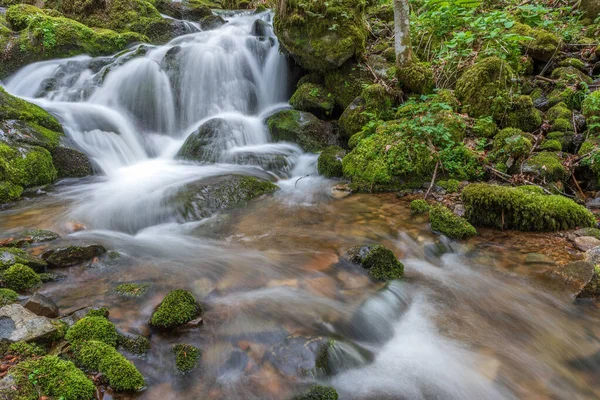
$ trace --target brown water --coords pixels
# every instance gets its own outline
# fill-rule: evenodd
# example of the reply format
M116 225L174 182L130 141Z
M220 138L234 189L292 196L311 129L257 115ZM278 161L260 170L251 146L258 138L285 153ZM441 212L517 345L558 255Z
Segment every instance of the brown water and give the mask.
M409 215L408 200L389 195L355 195L339 200L324 197L296 203L281 195L259 199L243 208L198 224L166 225L150 228L133 236L116 232L87 230L68 235L75 225L67 218L68 202L55 197L42 198L0 214L2 229L49 228L66 235L68 240L95 240L124 255L115 265L95 264L64 269L66 280L45 284L40 291L55 300L64 314L88 305L109 307L111 320L121 329L150 337L152 348L145 358L130 357L145 376L149 387L135 398L153 399L285 399L316 380L335 386L343 399L486 398L594 399L600 397L600 311L597 302L573 306L573 293L548 273L580 256L560 235L505 232L482 229L479 236L461 244L440 245L440 238L429 232L426 219ZM173 288L190 289L205 307L203 327L169 334L151 331L146 324L155 305ZM361 243L380 243L393 249L406 265L406 279L388 285L372 282L363 271L336 261L347 248ZM337 339L330 361L340 372L332 377L314 376L301 370L302 356L288 356L317 336ZM181 341L202 349L201 367L184 376L176 372L170 345ZM141 298L124 298L113 292L114 285L125 282L151 282L151 289ZM554 262L531 262L533 253L541 253ZM369 357L348 357L357 348Z

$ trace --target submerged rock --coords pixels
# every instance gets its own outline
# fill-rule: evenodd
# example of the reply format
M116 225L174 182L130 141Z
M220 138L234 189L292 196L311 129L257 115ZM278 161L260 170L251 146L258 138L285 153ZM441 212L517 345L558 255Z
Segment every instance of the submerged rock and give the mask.
M55 318L59 316L59 309L55 302L51 299L39 293L35 293L33 296L28 299L24 305L25 308L37 315L46 317L51 318Z
M381 245L363 245L351 248L346 254L346 258L353 263L357 264L366 269L373 278L384 281L398 279L402 279L404 272L404 265L400 262L392 251Z
M137 335L132 333L122 332L118 332L117 345L121 348L133 354L139 355L143 355L147 353L150 348L150 344L149 340L145 337L141 335Z
M38 258L33 256L21 249L13 248L0 248L0 271L4 270L15 264L22 264L27 266L31 268L37 272L44 272L47 266L46 262Z
M58 247L52 248L42 253L42 258L47 262L50 267L67 267L77 265L106 253L106 249L102 245L96 244L90 244L88 245L70 245L62 247Z
M12 342L24 341L24 342L45 340L51 338L57 331L57 329L48 318L36 315L19 304L11 304L0 308L0 338L7 341Z
M57 170L58 178L79 178L88 176L93 174L93 166L87 155L77 150L66 147L56 147L51 153L54 165Z
M312 371L317 369L317 361L322 350L328 343L327 339L320 337L288 336L283 342L276 345L269 351L265 355L265 359L267 360L284 375L301 377Z
M204 31L217 29L218 28L226 23L226 21L221 17L217 15L209 15L204 17L199 21L201 29Z
M31 244L42 243L52 241L58 239L60 236L56 233L49 230L37 229L30 229L18 233L10 237L4 239L0 239L0 245L4 247L26 247ZM39 261L43 263L40 259Z
M183 373L189 372L196 367L201 354L201 352L195 347L191 345L185 344L175 344L172 349L175 359L176 366L179 371Z

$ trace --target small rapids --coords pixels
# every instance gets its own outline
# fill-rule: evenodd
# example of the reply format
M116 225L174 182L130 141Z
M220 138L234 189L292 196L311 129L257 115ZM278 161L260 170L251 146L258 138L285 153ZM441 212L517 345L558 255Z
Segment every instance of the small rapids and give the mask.
M196 24L188 23L189 33L161 46L142 44L112 57L76 57L28 65L6 80L6 89L43 107L58 117L71 141L92 159L99 173L91 178L59 182L51 193L1 213L0 226L8 232L29 227L53 229L69 239L98 242L122 255L118 263L69 268L63 280L45 284L42 292L55 300L64 314L87 305L107 306L118 329L149 336L152 348L146 357L130 357L146 378L148 389L131 397L139 399L289 399L316 382L336 387L341 399L505 399L528 398L591 399L600 397L600 315L595 305L573 306L571 297L541 280L545 267L526 265L527 253L554 252L557 262L571 261L572 256L559 239L536 235L483 235L460 247L431 235L424 220L410 216L407 202L390 195L355 195L337 200L330 195L335 182L316 176L316 157L291 143L273 143L264 119L286 106L291 92L288 62L271 30L261 37L253 34L257 19L270 25L272 14L228 13L225 26L202 32ZM188 184L230 174L250 175L275 181L281 190L239 209L198 220L181 220L171 201ZM170 289L188 288L204 305L203 327L171 334L150 331L147 324L153 309ZM345 249L362 243L381 243L393 249L406 265L406 279L385 285L371 281L365 273L339 258ZM176 156L188 136L208 122L220 126L201 162L182 161ZM175 371L171 345L185 342L202 349L201 367L184 376ZM310 345L319 338L331 342L326 373L312 371ZM147 297L123 299L114 293L114 285L125 282L151 283ZM88 228L71 234L73 223Z

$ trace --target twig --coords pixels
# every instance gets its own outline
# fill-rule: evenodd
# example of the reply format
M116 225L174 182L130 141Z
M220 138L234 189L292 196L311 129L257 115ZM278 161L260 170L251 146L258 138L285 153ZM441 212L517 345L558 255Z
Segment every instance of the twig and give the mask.
M295 187L297 187L297 184L301 179L306 178L310 176L310 174L303 176L297 179L295 183Z
M438 170L440 163L440 161L438 160L435 166L434 173L431 182L427 191L425 195L424 200L428 200L427 199L434 184L436 179Z
M586 197L579 184L576 178L575 173L573 170L571 173L572 179L579 193L584 201L585 201Z
M557 80L555 80L541 76L542 75L538 75L534 77L536 78L534 79L538 79L543 80L550 83L557 83Z
M510 177L510 175L503 173L502 172L497 170L492 167L488 166L484 166L484 168L488 170L507 182L513 185L514 185L514 182L510 181L511 180L506 177ZM524 183L530 185L539 186L533 182L527 180L523 180ZM547 194L553 194L550 191L540 186L542 190Z
M377 76L371 67L365 59L365 64L375 79L376 82L381 84L385 88L388 93L392 93L392 90L387 84L384 80Z

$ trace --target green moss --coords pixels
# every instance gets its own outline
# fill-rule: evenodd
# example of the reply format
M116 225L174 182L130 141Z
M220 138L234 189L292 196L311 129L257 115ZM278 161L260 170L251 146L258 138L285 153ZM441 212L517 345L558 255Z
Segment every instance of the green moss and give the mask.
M24 358L30 358L36 356L43 356L45 353L44 349L38 345L34 343L18 342L13 343L8 347L7 353L14 356L18 356Z
M565 197L556 195L543 195L535 193L528 193L515 188L485 184L472 184L463 189L462 196L466 209L466 215L470 222L477 226L485 226L503 229L512 229L526 231L554 231L572 229L578 227L594 227L596 223L594 216L584 207Z
M24 187L29 187L43 185L51 183L57 178L57 172L53 164L51 155L46 149L39 147L32 147L24 156L18 155L9 161L9 167L12 171L9 178L14 184Z
M562 67L572 67L582 71L585 71L586 67L584 62L579 59L575 58L567 58L567 59L560 61L559 66Z
M320 118L324 118L331 117L335 104L334 95L320 85L309 83L305 83L300 85L293 95L290 100L290 104L297 110L309 112Z
M551 140L546 140L541 144L540 149L546 151L562 151L562 143L558 140L553 140L555 139Z
M364 87L373 84L373 78L371 74L363 64L348 62L340 68L326 72L324 75L324 84L328 91L334 95L336 103L342 108L347 108L356 98L362 94Z
M554 132L571 132L573 131L573 127L572 122L568 119L558 118L553 122L551 127L550 130Z
M389 94L383 86L378 84L368 85L361 93L361 96L352 101L344 111L339 120L340 133L343 138L348 139L353 135L362 130L363 126L367 124L371 118L376 118L380 120L388 120L393 118L393 107L394 101L393 96Z
M37 125L47 129L53 132L52 140L56 140L54 134L63 132L62 127L56 118L40 107L7 93L1 86L0 88L0 120L10 120L12 119L31 122Z
M351 248L347 253L347 257L352 262L361 265L364 269L368 270L370 275L375 279L385 281L399 279L403 278L404 270L404 265L400 262L392 251L381 245L364 245Z
M17 291L23 291L37 287L41 285L41 281L38 275L28 266L21 264L14 264L5 271L2 275L2 282L5 287Z
M511 104L511 94L515 89L515 85L513 81L515 76L510 66L504 61L496 57L488 57L478 62L466 70L461 77L457 81L455 93L458 99L463 105L463 112L467 113L471 116L476 118L488 116L492 117L497 121L501 121L508 109L509 111Z
M74 345L78 345L84 342L93 340L96 341L100 341L114 347L116 346L118 337L114 324L104 317L96 316L86 316L80 320L69 329L66 335L66 340Z
M396 69L396 72L400 85L403 89L412 93L421 94L432 94L435 87L433 76L433 72L429 64L415 61L408 66Z
M11 304L17 302L18 298L18 294L14 291L10 289L0 288L0 307Z
M511 158L515 160L521 159L529 154L533 146L531 136L526 134L519 129L511 128L506 128L501 131L495 136L494 141L493 148L489 155L489 159L494 162L506 163Z
M504 122L504 126L507 127L520 129L525 132L533 132L540 128L542 121L542 117L539 111L534 108L533 101L530 96L518 96L513 102L510 109L507 113Z
M428 203L424 200L413 200L410 204L410 208L411 214L415 214L415 215L427 213L429 211L430 207Z
M20 198L23 191L22 187L10 182L5 181L0 183L0 204L16 201Z
M118 346L133 354L142 355L147 353L150 348L150 344L149 340L145 337L140 335L120 334L118 336Z
M274 141L284 141L296 143L301 146L304 150L311 152L318 152L325 149L329 146L331 130L328 125L309 113L293 110L284 110L273 115L267 119L267 124Z
M184 290L179 289L169 292L163 300L158 306L152 316L150 321L150 325L155 327L169 329L182 325L192 320L197 317L202 313L202 309L191 294Z
M457 193L459 190L460 183L459 181L454 179L449 179L451 180L443 181L438 181L437 184L438 185L447 191L451 193Z
M339 397L337 392L334 388L320 385L316 385L311 388L305 393L302 395L295 397L294 400L338 400Z
M539 176L539 177L553 182L566 180L570 175L569 171L562 165L562 160L557 153L545 151L545 152L536 153L528 159L523 167L523 171L527 173L532 172Z
M554 55L559 51L562 44L559 37L545 30L537 28L533 28L527 25L519 23L516 23L512 29L513 32L521 36L527 37L532 39L522 41L522 46L528 55L529 54L537 60L547 62L551 60Z
M115 292L123 296L128 297L140 297L144 295L150 285L149 283L138 284L132 283L123 283L125 284L120 284L115 287Z
M497 126L491 117L482 117L484 118L479 118L475 120L473 127L473 132L476 137L485 138L493 138L499 130Z
M321 153L318 159L318 170L319 174L329 178L339 178L343 176L342 160L346 153L345 150L337 146L331 146L325 150Z
M101 372L106 378L110 386L117 391L136 391L141 389L145 386L144 378L134 365L129 361L114 348L107 344L100 341L91 340L83 343L77 348L76 353L77 360L83 368L90 371Z
M477 231L467 220L456 215L446 207L441 205L433 205L429 212L431 227L434 232L439 232L452 239L464 239L476 235Z
M285 2L283 7L277 7L274 25L275 31L283 47L287 49L302 67L309 70L321 72L338 68L354 56L359 56L364 52L367 32L363 15L365 5L364 0L333 0L326 2L317 2L306 0Z
M108 319L109 315L109 310L105 307L96 307L91 309L87 312L86 317L99 317L103 318Z
M94 398L96 391L95 386L91 380L71 362L62 360L55 356L46 356L42 358L25 361L10 370L10 374L15 380L15 385L18 389L18 400L36 400L41 397L48 396L58 399L71 400L90 400Z
M190 345L184 344L175 344L172 349L173 353L175 356L176 366L179 371L185 373L190 371L195 368L202 353L195 347Z
M549 122L553 123L556 119L563 119L570 120L572 115L572 111L567 107L565 103L558 103L548 110L546 114L546 118Z

